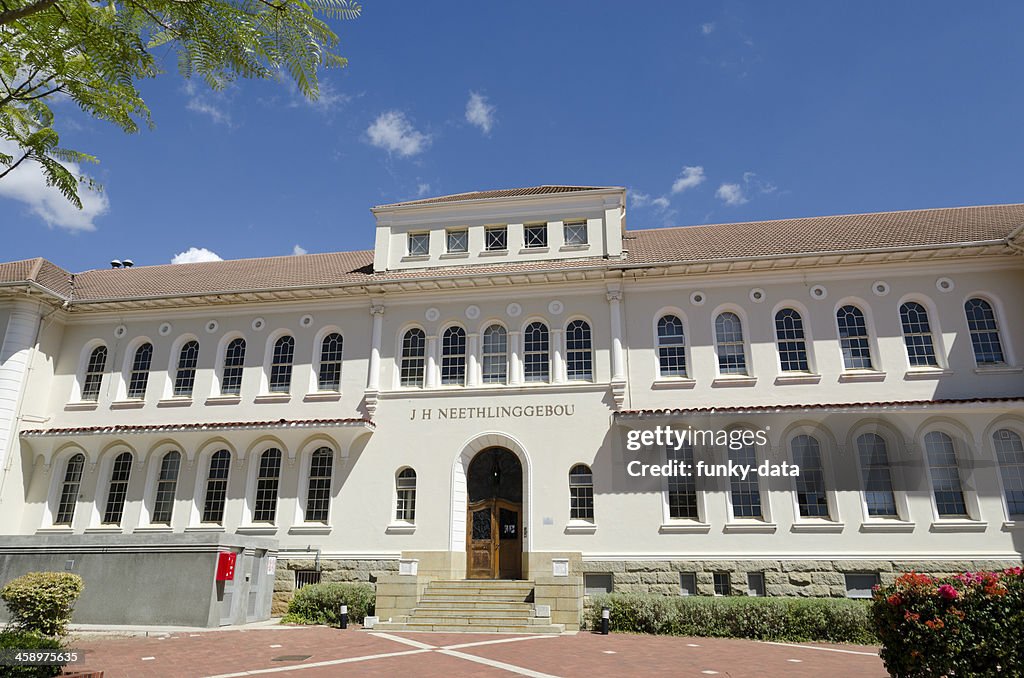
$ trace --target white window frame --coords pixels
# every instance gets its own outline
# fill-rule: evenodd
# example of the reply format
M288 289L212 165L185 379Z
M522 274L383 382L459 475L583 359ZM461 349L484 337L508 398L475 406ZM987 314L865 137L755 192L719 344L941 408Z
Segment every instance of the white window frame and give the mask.
M1000 496L1002 502L1005 525L1010 526L1024 524L1024 511L1020 514L1011 514L1007 500L1005 483L1003 479L1002 469L995 443L995 434L999 431L1006 429L1018 435L1024 444L1024 421L1000 419L991 424L985 432L985 439L995 465Z
M703 485L701 477L693 476L697 514L697 518L676 518L671 516L671 512L669 492L669 477L663 477L661 482L662 490L662 524L659 531L663 533L684 532L706 533L710 531L707 508L707 493ZM707 451L703 446L692 445L694 464L706 457ZM663 458L667 464L669 451L666 446L662 451Z
M883 422L870 420L859 423L851 429L846 447L853 452L858 484L862 489L858 492L861 508L862 529L867 531L892 529L898 531L912 531L915 524L911 516L908 491L899 489L903 482L902 468L894 462L898 457L907 458L907 453L902 443L902 437ZM857 442L860 436L867 433L875 433L885 442L889 470L896 512L896 516L873 516L869 514L864 483L864 471Z
M724 489L727 505L727 518L726 531L739 531L753 527L760 531L774 531L776 526L773 519L773 512L770 497L770 492L765 479L757 477L758 487L761 509L761 517L736 516L733 500L731 478L725 477L724 482ZM754 452L754 464L759 465L766 460L768 451L755 444L750 446ZM729 463L731 450L726 447L719 452L725 464ZM730 430L740 429L745 430L756 430L757 427L747 425L731 426ZM752 477L748 474L748 480Z
M172 530L175 524L180 522L181 510L180 506L183 475L188 465L188 460L182 447L175 443L162 443L149 452L146 467L146 477L139 523L139 529ZM175 494L172 500L171 524L153 522L159 478L164 457L171 452L176 452L180 455L178 472L176 480Z
M549 224L546 222L532 222L523 225L523 247L527 250L542 251L547 249L550 244ZM544 235L542 244L531 244L531 240L529 234L531 230L536 230L541 228Z
M450 228L445 230L445 250L447 254L461 255L469 253L469 229L465 227ZM464 244L461 248L453 249L452 244L453 236L457 238L461 236Z
M829 515L825 517L805 517L801 515L799 504L797 478L791 478L793 517L794 515L793 531L813 531L815 526L820 526L824 529L834 527L841 531L843 525L837 486L834 460L838 458L838 446L830 432L822 428L804 424L792 428L786 432L782 438L787 459L792 463L797 463L793 451L793 440L802 435L813 437L818 443L826 501Z
M839 364L844 375L873 374L883 374L882 369L881 357L875 323L870 305L862 299L853 297L848 297L838 301L835 305L832 312L832 323L836 339L836 345L839 355ZM866 336L869 358L871 366L867 368L851 368L847 366L843 352L838 319L839 310L846 306L854 306L859 310L864 319ZM902 341L902 332L900 340Z
M965 454L970 454L970 434L946 419L934 419L925 422L917 432L916 441L921 453L928 483L928 492L934 526L947 525L983 524L981 506L974 479L974 475L969 466L964 464ZM935 493L935 483L925 438L931 433L943 433L951 440L957 465L957 470L966 513L966 516L940 516Z
M563 221L563 242L566 247L575 248L586 248L589 244L588 220L584 219L572 219ZM570 242L569 235L571 231L582 232L582 241L576 242Z
M345 335L337 325L330 325L320 329L315 336L312 349L312 366L311 377L308 394L341 394L343 390L343 382L345 375L345 346L346 342ZM338 334L342 341L342 353L339 365L338 388L334 390L330 389L322 390L320 384L320 373L323 361L323 342L333 334Z
M508 250L508 225L492 225L484 228L484 252L506 253ZM503 233L504 247L500 248L492 247L490 245L490 233L499 231Z
M95 462L85 449L75 444L70 444L55 454L50 463L50 483L41 526L42 530L67 531L76 531L76 525L89 524L91 516L84 506L86 502L82 497L86 489L86 481L92 476ZM77 454L82 454L85 458L76 498L74 511L70 525L59 525L55 523L58 514L60 501L67 469L68 461ZM87 517L82 518L84 512Z
M299 471L298 476L296 510L289 533L304 533L329 534L333 527L333 517L337 503L335 500L339 485L338 479L347 458L346 452L332 439L322 436L315 436L303 443L298 456ZM327 521L306 521L309 495L309 484L313 454L321 448L327 448L333 451L329 506Z
M714 362L715 378L723 380L749 380L755 378L755 367L752 361L751 341L749 329L750 325L745 311L740 307L730 304L726 304L715 309L711 316L711 327ZM742 333L742 343L745 365L745 372L741 373L735 372L722 372L719 359L720 349L717 330L717 320L723 313L733 313L739 320Z
M430 231L417 231L408 233L406 239L406 253L407 257L414 257L418 258L425 257L429 257L430 253ZM425 241L426 245L426 251L418 252L419 246L413 244Z
M96 404L103 398L103 387L107 380L107 376L110 371L113 360L113 350L104 340L96 338L91 340L84 345L80 355L76 377L69 402L87 404ZM107 354L103 372L100 379L99 388L96 399L84 400L84 390L92 355L100 347L106 348Z
M218 344L214 375L215 390L217 397L226 398L240 398L246 382L246 374L247 362L251 354L250 340L240 332L232 332L223 336ZM224 371L228 348L232 342L240 338L245 344L245 350L241 367L242 371L238 394L226 394L223 390Z
M962 325L965 330L965 336L968 341L971 356L975 369L980 372L1013 369L1018 364L1011 338L1006 330L1007 325L1006 318L1001 300L996 296L986 291L975 291L963 297L959 310ZM1004 363L990 363L978 364L973 345L970 328L966 313L966 303L974 297L985 301L991 306L996 323L996 329L1003 352Z
M236 449L226 441L218 438L210 441L203 445L195 459L196 472L193 488L193 496L190 513L189 526L185 531L204 531L221 532L226 531L231 503L231 486L232 480L237 474L237 466L241 458ZM224 509L220 522L203 522L205 507L210 467L213 456L221 450L227 450L229 457L228 477L226 478Z

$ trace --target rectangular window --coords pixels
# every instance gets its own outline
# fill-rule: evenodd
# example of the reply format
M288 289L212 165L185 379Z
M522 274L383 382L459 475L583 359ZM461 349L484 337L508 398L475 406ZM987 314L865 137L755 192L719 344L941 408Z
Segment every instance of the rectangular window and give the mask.
M464 253L468 252L468 230L464 229L447 230L447 253Z
M872 573L849 573L845 575L846 596L850 598L872 598L872 588L880 583L878 574Z
M731 592L731 587L730 574L726 572L715 572L713 575L714 591L714 595L719 596L728 596Z
M588 596L612 593L613 589L613 575L610 573L588 573L584 575L584 593Z
M408 256L425 256L429 255L429 233L410 233L408 236Z
M747 575L748 584L747 591L747 595L753 597L765 597L765 589L764 574L760 572L752 572Z
M507 226L495 226L485 228L485 247L486 251L503 251L507 250Z
M685 596L692 596L697 595L696 578L696 573L681 572L680 575L680 595Z
M526 225L524 229L524 243L526 248L543 248L547 247L547 223L535 224Z
M565 245L572 246L586 245L588 243L587 230L587 225L586 221L571 221L564 223L564 239Z

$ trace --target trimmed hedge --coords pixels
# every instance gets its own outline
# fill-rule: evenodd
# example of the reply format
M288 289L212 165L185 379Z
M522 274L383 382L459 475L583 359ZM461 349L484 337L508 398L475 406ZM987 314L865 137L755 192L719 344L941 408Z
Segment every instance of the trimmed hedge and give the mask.
M365 617L373 614L375 602L375 589L367 583L322 583L309 585L298 590L289 604L288 612L282 619L283 623L340 625L340 607L343 603L348 606L349 622L362 623Z
M61 636L66 634L67 626L71 619L74 604L83 589L83 581L80 576L65 572L31 572L8 582L0 592L0 597L5 603L10 612L12 626L20 630L35 631L47 636Z
M58 651L62 649L62 643L59 639L45 636L35 632L29 631L6 630L0 632L0 649L37 650L49 650ZM13 678L51 678L60 674L63 666L6 666L0 669L3 676Z
M998 572L966 573L939 578L913 572L902 575L891 585L875 588L871 613L876 631L883 644L880 654L890 674L898 678L925 676L970 676L993 675L1024 676L1024 572L1018 567Z
M697 596L675 597L652 594L612 594L593 596L586 620L589 628L600 628L601 607L610 607L610 629L614 631L672 635L741 638L774 641L820 641L870 644L878 642L870 623L868 602L847 599L762 597L711 597Z

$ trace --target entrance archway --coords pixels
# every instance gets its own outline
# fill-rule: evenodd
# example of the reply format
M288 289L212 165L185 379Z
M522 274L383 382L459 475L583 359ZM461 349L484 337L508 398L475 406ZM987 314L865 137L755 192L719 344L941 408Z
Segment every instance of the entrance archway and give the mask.
M467 504L466 527L467 579L520 579L522 574L523 532L523 469L518 457L507 448L494 446L480 451L470 461L466 474Z

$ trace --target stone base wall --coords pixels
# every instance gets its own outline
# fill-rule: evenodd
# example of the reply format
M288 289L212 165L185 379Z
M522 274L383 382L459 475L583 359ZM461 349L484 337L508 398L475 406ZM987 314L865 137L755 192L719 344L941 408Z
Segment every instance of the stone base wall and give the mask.
M324 559L320 559L321 583L336 582L363 582L375 584L379 576L398 574L399 560ZM295 591L295 571L300 570L316 570L316 561L312 559L285 559L278 561L276 572L271 615L276 616L284 615Z
M613 591L680 595L680 573L695 573L698 595L714 595L713 573L728 572L733 592L745 592L748 586L747 573L763 573L766 596L831 597L846 597L845 573L878 573L882 584L890 583L902 573L912 570L933 575L952 574L965 571L996 570L1022 565L1020 560L691 560L645 560L641 561L582 561L583 573L611 573L613 581Z

